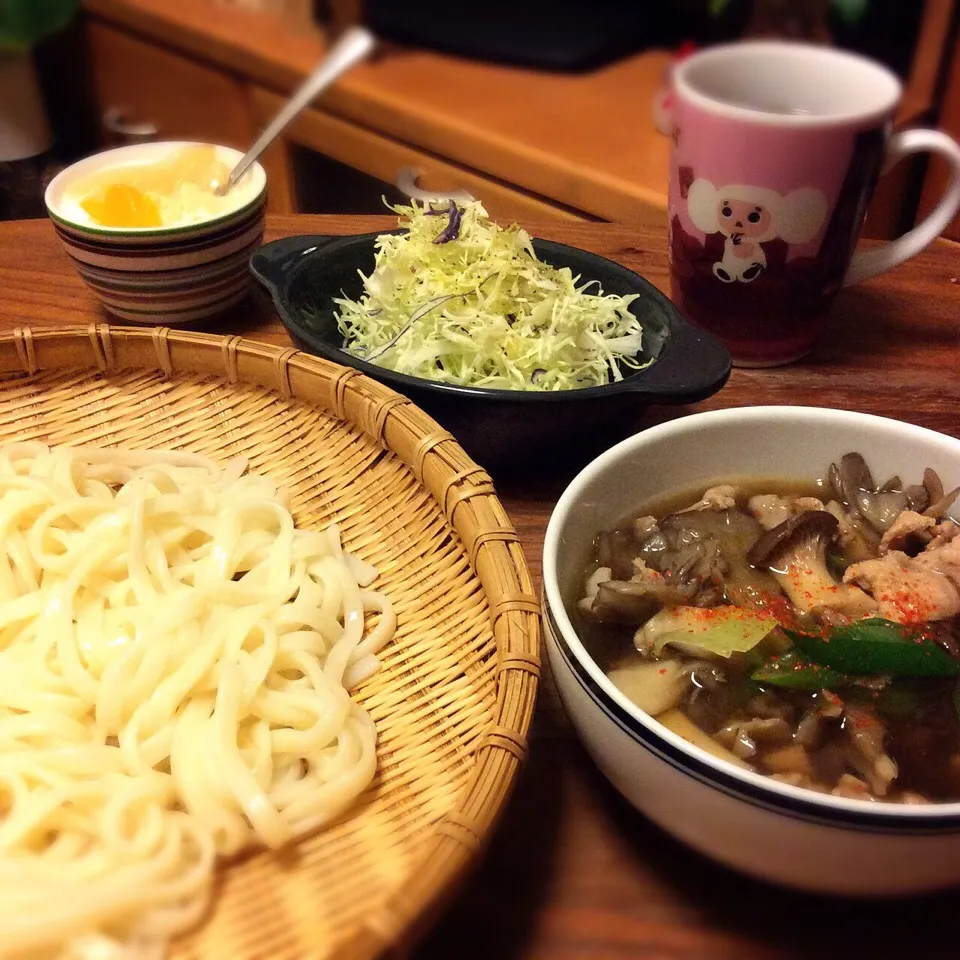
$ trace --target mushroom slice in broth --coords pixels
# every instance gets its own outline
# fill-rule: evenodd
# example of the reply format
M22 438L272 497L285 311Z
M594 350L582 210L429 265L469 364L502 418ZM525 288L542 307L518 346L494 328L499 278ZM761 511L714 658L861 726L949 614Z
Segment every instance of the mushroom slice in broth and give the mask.
M805 482L764 478L716 482L657 503L638 504L638 514L603 535L604 547L587 569L589 574L602 560L612 571L607 582L594 577L579 606L585 646L594 653L617 686L640 707L678 734L723 758L809 790L888 802L921 803L960 799L960 681L943 677L855 675L811 661L823 645L796 645L796 630L828 640L833 632L880 614L901 624L856 566L888 556L919 557L921 567L941 568L937 556L957 562L957 594L960 598L960 528L943 514L956 497L930 469L917 484L906 473L878 485L862 457L852 453L829 467L829 480ZM762 611L783 625L759 640L711 648L677 638L668 643L648 642L658 624L670 624L684 609L701 618L727 606ZM937 644L960 666L960 605L957 612L934 624L924 643ZM603 624L603 609L593 609L601 594L628 597L635 608L629 623ZM758 668L782 660L791 664L786 684L783 671ZM810 673L803 683L792 683L797 671ZM899 692L923 689L920 699ZM638 649L633 649L629 627L636 631Z

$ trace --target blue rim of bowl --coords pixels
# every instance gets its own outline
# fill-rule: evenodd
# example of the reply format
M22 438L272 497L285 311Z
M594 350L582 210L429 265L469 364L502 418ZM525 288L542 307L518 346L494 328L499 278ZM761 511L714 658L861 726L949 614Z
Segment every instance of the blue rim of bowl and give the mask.
M881 801L861 812L847 808L827 807L814 801L772 792L725 770L705 763L690 753L672 744L624 710L609 697L589 674L569 647L545 597L542 606L548 637L554 641L559 654L583 690L613 723L634 742L679 772L714 790L768 812L811 824L885 835L917 835L956 834L960 828L960 814L909 818L886 811ZM655 718L649 718L652 724L657 725Z
M584 475L616 461L623 450L640 441L659 439L660 434L709 422L719 424L745 415L785 418L815 416L820 421L904 428L938 448L946 445L954 455L959 439L895 418L806 404L739 406L723 410L702 411L655 426L613 445L589 464L566 486L555 507L545 535L543 617L546 628L554 637L558 651L585 692L618 727L638 744L679 771L712 788L757 807L801 821L886 835L943 835L960 833L960 802L952 801L919 806L838 798L770 780L762 774L741 770L683 741L644 712L624 698L622 704L597 679L602 673L586 651L572 648L568 636L577 636L556 582L546 578L556 576L557 524ZM561 629L555 610L561 610L568 634ZM559 607L551 608L548 594Z

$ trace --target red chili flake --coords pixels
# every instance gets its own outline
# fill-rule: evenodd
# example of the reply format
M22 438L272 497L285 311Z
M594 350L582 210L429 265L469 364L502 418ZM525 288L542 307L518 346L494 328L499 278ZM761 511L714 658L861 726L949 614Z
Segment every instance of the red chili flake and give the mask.
M882 593L878 598L882 603L894 608L895 617L900 623L917 625L925 623L930 620L931 615L935 610L935 604L928 601L920 594L907 590L903 590L892 593Z
M659 672L659 674L663 675L666 673L666 669L664 668L660 668L658 672Z

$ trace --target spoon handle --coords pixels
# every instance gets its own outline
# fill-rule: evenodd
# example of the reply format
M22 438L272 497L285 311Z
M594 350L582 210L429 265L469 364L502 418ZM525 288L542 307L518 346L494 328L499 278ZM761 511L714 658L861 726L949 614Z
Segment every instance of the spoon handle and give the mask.
M299 113L340 76L370 53L375 45L375 36L363 26L352 26L345 32L311 73L232 170L224 187L224 192L228 191L258 157Z

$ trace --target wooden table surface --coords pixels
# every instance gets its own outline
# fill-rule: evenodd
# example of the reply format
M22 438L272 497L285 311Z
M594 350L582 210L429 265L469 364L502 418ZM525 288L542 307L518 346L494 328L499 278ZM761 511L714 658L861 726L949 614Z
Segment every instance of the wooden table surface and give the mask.
M566 722L549 677L545 677L533 734L531 758L483 864L414 954L415 960L640 960L782 960L786 958L952 958L960 955L956 892L914 899L874 903L819 898L776 889L736 875L682 847L632 810L593 768ZM805 361L777 370L736 370L722 392L694 407L654 408L638 418L638 427L700 410L766 403L830 406L891 416L960 437L960 246L943 242L893 272L841 294L830 333L822 347ZM46 220L0 224L0 331L26 324L37 326L109 320L75 274ZM663 289L668 281L665 236L615 224L553 224L532 232L595 251L637 270ZM551 507L570 476L557 473L513 479L498 484L500 495L521 536L529 565L539 580L542 538ZM386 218L304 217L272 218L267 239L294 233L356 233L391 225ZM228 319L208 328L287 345L287 335L270 309L251 299Z

